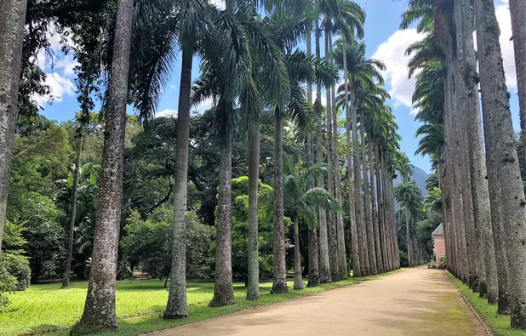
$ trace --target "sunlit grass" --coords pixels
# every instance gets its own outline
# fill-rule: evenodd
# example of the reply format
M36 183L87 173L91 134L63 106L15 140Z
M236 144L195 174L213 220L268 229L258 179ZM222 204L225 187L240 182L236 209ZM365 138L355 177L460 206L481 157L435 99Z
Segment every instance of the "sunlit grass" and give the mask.
M459 288L461 292L471 304L479 315L490 327L495 335L496 336L526 336L526 331L517 330L510 327L510 316L506 316L497 314L497 305L492 305L488 304L487 300L480 298L478 293L474 293L469 287L456 278L450 273L448 272L449 277L454 281L455 285Z
M309 288L299 291L290 290L288 294L270 295L271 283L265 283L261 285L261 300L257 302L249 302L245 301L246 290L242 284L235 284L236 305L222 308L208 308L208 302L212 299L214 284L205 282L188 282L189 318L184 320L166 321L160 318L167 301L168 293L163 281L153 280L119 281L117 285L117 315L119 322L119 332L110 335L123 335L130 336L168 328L213 317L219 316L254 307L282 301L330 289L351 285L371 278L351 278L346 281L322 285L321 287ZM0 335L5 336L46 333L50 335L68 335L67 330L77 322L82 313L87 287L87 282L72 282L70 289L60 289L60 283L55 284L33 285L24 292L13 293L9 297L12 302L9 312L0 314ZM292 289L294 283L290 282L288 287Z

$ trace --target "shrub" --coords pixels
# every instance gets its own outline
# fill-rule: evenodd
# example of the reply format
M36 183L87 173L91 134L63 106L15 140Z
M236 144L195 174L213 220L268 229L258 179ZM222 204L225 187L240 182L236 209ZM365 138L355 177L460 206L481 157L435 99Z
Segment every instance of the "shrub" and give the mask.
M408 261L408 257L407 253L401 250L399 250L400 264L401 267L408 267L409 265Z
M17 279L9 273L2 263L0 263L0 312L3 312L5 307L7 307L10 303L9 299L7 298L6 293L10 292L15 290L17 285Z
M31 271L29 265L29 261L27 257L22 255L5 252L2 255L0 262L4 270L10 275L15 278L16 283L15 288L10 290L22 291L26 290L29 286L31 277Z
M439 266L438 264L439 269L446 269L447 265L446 264L447 257L446 259L446 253L444 253L439 259Z

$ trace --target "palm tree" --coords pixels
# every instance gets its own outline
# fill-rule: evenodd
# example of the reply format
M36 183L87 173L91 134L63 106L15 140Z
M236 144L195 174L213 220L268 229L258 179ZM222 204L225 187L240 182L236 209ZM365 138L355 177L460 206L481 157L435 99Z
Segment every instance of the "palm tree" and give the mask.
M92 268L84 310L81 320L72 329L71 334L84 334L95 330L117 330L115 310L115 290L116 280L118 243L124 158L124 144L125 132L129 66L132 32L133 10L133 0L119 0L117 4L117 16L111 73L107 106L102 171L99 189L99 197L92 258Z
M314 229L318 223L320 208L331 211L338 210L338 205L332 195L323 189L317 188L310 188L310 185L321 175L327 175L329 169L325 166L315 165L307 168L296 169L289 175L285 179L284 184L285 208L287 213L294 223L294 269L295 273L294 284L294 290L303 289L299 234L299 225L300 221Z
M357 117L356 110L358 106L357 91L359 87L374 87L373 81L373 77L381 81L382 77L378 70L384 68L383 64L376 60L365 60L365 44L354 41L346 45L345 52L345 61L347 64L347 73L349 76L348 84L339 89L340 92L348 90L346 96L350 98L351 104L350 109L353 134L352 143L353 144L352 159L354 170L354 200L359 251L360 272L355 272L356 276L371 274L369 263L366 234L364 207L361 192L361 168L360 149L358 139ZM334 55L336 63L341 67L345 67L343 56L343 41L338 41L336 50Z
M0 156L0 255L5 222L5 218L7 207L8 189L12 156L18 109L18 98L22 60L22 54L24 35L24 25L26 20L27 0L4 0L0 2L0 41L4 41L0 44L0 77L4 83L0 88L0 115L5 116L0 123L0 147L3 151Z
M477 21L477 36L478 50L483 53L479 57L484 123L490 122L485 133L487 144L495 146L498 159L498 174L501 187L502 211L505 227L505 237L508 257L514 265L526 262L526 251L521 243L526 239L526 230L523 224L526 219L526 213L524 207L524 191L521 185L515 182L520 178L520 170L513 135L513 129L503 66L502 57L499 41L499 31L493 1L477 0L475 6ZM509 275L510 293L512 302L511 323L512 327L526 330L526 290L520 281L526 277L526 268L521 266L517 267L509 267Z
M395 197L398 203L404 206L406 217L406 240L407 244L409 267L413 266L414 259L413 242L411 235L412 231L411 221L412 213L411 209L420 201L421 197L421 192L420 190L414 181L409 182L405 182L400 184L395 187Z

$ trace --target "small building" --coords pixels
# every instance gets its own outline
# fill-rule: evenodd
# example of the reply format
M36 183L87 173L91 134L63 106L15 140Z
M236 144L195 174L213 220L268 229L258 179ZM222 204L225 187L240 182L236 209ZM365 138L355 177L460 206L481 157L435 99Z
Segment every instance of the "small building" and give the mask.
M434 247L435 260L438 266L440 258L440 257L445 254L446 250L444 233L443 224L441 223L435 230L432 234L434 246Z

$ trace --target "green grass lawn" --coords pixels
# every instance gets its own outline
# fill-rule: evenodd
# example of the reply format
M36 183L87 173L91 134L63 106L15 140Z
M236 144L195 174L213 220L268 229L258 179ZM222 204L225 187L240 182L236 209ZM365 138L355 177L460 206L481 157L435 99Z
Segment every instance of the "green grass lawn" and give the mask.
M276 295L270 295L271 283L265 283L261 285L261 300L257 302L245 302L246 291L243 284L235 284L236 305L222 308L208 308L208 302L213 298L213 283L197 282L188 282L189 319L166 321L160 318L166 304L168 295L167 289L163 288L164 282L157 280L147 280L121 281L117 283L117 313L119 328L119 332L110 335L123 335L130 336L168 328L196 321L231 313L245 309L282 301L330 289L351 285L372 278L351 278L346 281L328 284L315 288L306 288L300 291L290 290L288 294ZM9 297L13 304L9 308L10 312L0 313L0 336L11 336L29 334L68 335L68 329L77 322L82 313L87 287L87 282L73 282L68 290L60 289L60 283L30 286L26 291L13 293ZM288 287L292 289L294 283L290 282Z
M510 327L510 316L505 316L497 314L497 305L492 305L488 304L487 300L479 298L479 294L474 292L466 285L456 278L450 273L448 272L449 277L453 280L456 286L472 305L479 315L490 327L496 336L526 336L526 331L517 330Z

